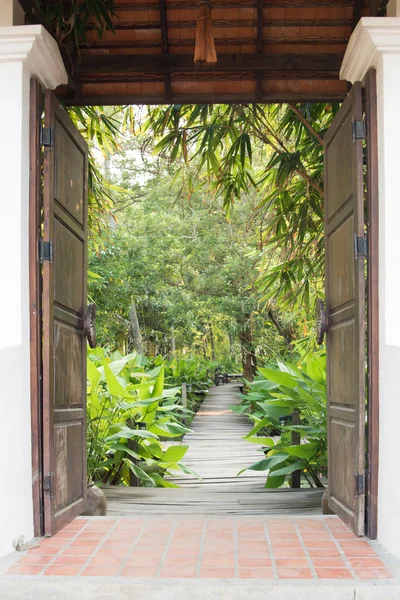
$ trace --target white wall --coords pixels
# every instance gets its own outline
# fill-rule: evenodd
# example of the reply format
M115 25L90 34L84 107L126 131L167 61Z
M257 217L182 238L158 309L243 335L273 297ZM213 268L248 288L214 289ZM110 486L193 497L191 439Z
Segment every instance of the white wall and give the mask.
M380 299L380 425L378 523L378 538L389 551L400 557L400 441L399 436L400 414L400 248L399 240L400 220L399 142L400 138L400 54L388 54L380 57L377 67L378 102L379 193L380 213L380 249L379 253Z
M0 476L0 556L13 551L13 541L23 535L28 542L33 536L33 514L32 491L30 387L29 266L28 242L29 208L29 93L31 76L36 76L49 90L67 81L67 77L56 43L40 25L0 27L0 251L0 455L1 459Z
M29 75L25 70L22 62L0 63L0 129L1 133L0 152L0 221L2 225L0 239L0 418L2 422L0 440L1 472L0 513L0 555L12 551L12 541L21 535L29 540L33 535L30 405L29 371L30 367L29 345L28 200L28 181L29 157L28 153L29 91Z

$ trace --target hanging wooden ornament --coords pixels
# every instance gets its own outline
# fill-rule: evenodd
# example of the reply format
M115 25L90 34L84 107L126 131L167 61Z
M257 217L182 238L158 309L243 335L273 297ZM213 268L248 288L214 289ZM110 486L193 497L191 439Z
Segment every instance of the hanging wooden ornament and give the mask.
M212 9L210 0L201 0L198 4L198 12L196 34L196 42L194 60L195 65L213 65L217 63L217 57L214 40L212 19L211 12Z

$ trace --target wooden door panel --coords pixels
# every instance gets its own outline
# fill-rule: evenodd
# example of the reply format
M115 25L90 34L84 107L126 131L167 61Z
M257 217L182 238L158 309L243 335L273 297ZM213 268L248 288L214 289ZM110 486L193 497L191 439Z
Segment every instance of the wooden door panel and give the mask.
M60 409L65 407L74 406L83 406L83 400L85 397L85 387L82 378L82 366L86 350L86 341L85 336L74 328L63 323L56 322L54 334L55 346L55 364L61 366L55 370L55 406ZM66 366L66 371L61 367Z
M84 222L84 212L85 208L84 204L85 182L85 174L84 170L85 158L79 147L66 131L60 122L56 121L55 126L55 136L57 143L55 150L55 197L69 213L82 225ZM64 159L68 155L68 162Z
M55 453L57 457L55 479L54 483L55 491L55 504L54 502L55 513L61 513L65 508L80 502L84 493L84 486L81 455L84 449L82 443L83 438L82 425L79 421L71 424L55 424Z
M353 458L355 449L354 442L355 438L354 423L344 422L340 419L331 416L330 425L330 435L335 438L335 446L334 444L335 458L331 462L331 488L330 492L336 504L345 507L352 507L354 503L355 491L355 485L354 470L352 458Z
M352 213L336 230L332 232L329 238L329 254L336 257L329 270L330 286L330 305L331 309L341 306L354 299L354 270L353 266L354 260L354 219Z
M85 240L80 239L61 222L56 217L54 225L54 255L55 277L55 300L57 304L73 311L78 314L83 315L85 308L83 291L85 262L84 258L85 252Z
M52 92L45 92L45 126L51 129L53 144L44 148L44 241L52 241L53 258L43 263L43 410L44 414L43 449L43 464L45 480L44 512L45 534L50 536L86 509L86 341L84 329L84 320L86 308L87 215L87 146Z
M329 202L326 207L326 214L329 220L352 195L352 180L353 176L352 171L351 148L348 144L349 139L352 139L352 115L350 111L346 116L343 121L335 136L335 143L326 157L326 169L329 174L331 180L335 181L334 189L330 189L330 193Z
M325 138L325 240L326 262L326 299L328 318L327 351L327 384L328 460L329 478L328 491L330 507L359 535L364 534L364 493L358 493L356 482L365 472L365 300L364 259L355 255L355 237L364 237L363 155L362 140L353 138L353 122L363 119L361 84L356 82L335 118Z

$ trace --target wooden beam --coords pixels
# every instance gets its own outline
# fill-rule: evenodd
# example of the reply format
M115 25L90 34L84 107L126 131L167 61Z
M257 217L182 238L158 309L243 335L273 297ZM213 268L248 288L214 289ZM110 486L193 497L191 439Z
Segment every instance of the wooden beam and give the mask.
M84 95L79 105L84 106L93 106L100 105L104 106L123 105L161 105L165 104L165 100L164 95L134 95L130 94L124 95L111 93L108 95ZM251 93L241 94L179 94L172 94L171 102L175 104L248 104L257 102L255 95ZM308 102L312 103L319 102L329 103L334 102L342 102L347 92L340 93L336 92L312 93L303 92L299 93L289 92L269 93L263 93L261 103L266 104L270 104L294 102ZM66 106L76 105L73 96L62 96L61 99Z
M352 21L352 31L354 30L358 23L362 15L363 1L364 0L354 0L353 12Z
M159 7L161 28L162 48L163 54L167 55L169 51L168 32L167 12L166 8L166 4L165 0L159 0ZM169 103L171 98L171 82L169 73L165 73L164 77L165 97L166 103Z
M257 36L256 45L257 53L262 55L264 46L263 23L263 7L264 3L263 0L257 0ZM256 98L261 102L262 94L262 74L258 73L256 77Z
M168 54L169 49L168 34L167 13L165 0L159 0L160 23L161 25L162 47L163 53Z
M326 54L221 54L218 59L218 63L211 68L195 66L192 55L167 55L163 54L135 55L83 55L81 64L77 67L80 73L93 75L103 73L111 74L146 73L162 74L166 72L171 73L213 73L224 72L237 73L246 72L250 73L258 72L262 73L279 72L283 74L299 72L308 72L309 77L318 77L318 72L331 72L335 76L339 71L342 60L341 55Z
M79 47L83 51L87 49L93 50L116 49L156 48L160 48L160 41L156 39L152 40L126 41L121 40L105 42L100 40L86 41L81 43ZM268 47L280 45L299 46L310 45L314 46L329 45L347 46L349 39L345 37L327 40L321 39L316 39L311 36L298 39L291 37L285 37L281 36L280 38L264 38L264 43L268 44ZM230 45L239 46L255 46L255 38L245 38L237 37L235 38L215 38L215 45L225 47ZM178 48L195 46L195 38L185 39L169 40L169 48L173 47Z
M351 28L352 22L352 18L348 19L285 19L263 20L263 27L276 28L294 27L298 28L307 27L347 27ZM126 30L130 31L143 30L161 30L161 21L136 22L128 21L130 22L118 22L114 24L115 31L122 31ZM242 28L257 27L257 19L218 19L213 21L213 28ZM196 21L192 19L187 19L183 20L169 20L168 25L168 29L188 29L196 27ZM92 31L96 30L95 24L88 24L87 31Z
M269 0L268 4L268 8L320 8L321 4L320 0ZM127 3L116 3L114 10L116 12L158 10L158 5L157 0L138 3L133 2ZM257 8L257 0L218 0L218 8L236 9L245 8ZM196 9L198 5L198 0L170 0L168 3L168 9L178 9L182 10L189 9ZM323 5L326 7L345 8L353 6L353 0L325 0Z

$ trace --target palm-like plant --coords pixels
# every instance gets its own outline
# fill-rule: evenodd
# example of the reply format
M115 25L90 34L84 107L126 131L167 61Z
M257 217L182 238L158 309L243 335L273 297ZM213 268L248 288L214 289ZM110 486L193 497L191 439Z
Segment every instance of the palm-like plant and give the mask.
M264 221L259 257L260 277L258 281L266 302L283 306L298 303L308 306L320 291L323 271L323 147L321 141L324 132L329 126L336 107L321 105L279 106L248 105L215 106L199 105L150 107L145 127L158 141L154 151L170 158L178 171L192 169L190 184L195 180L212 187L217 195L222 195L227 213L243 193L255 188L260 196L258 211Z

